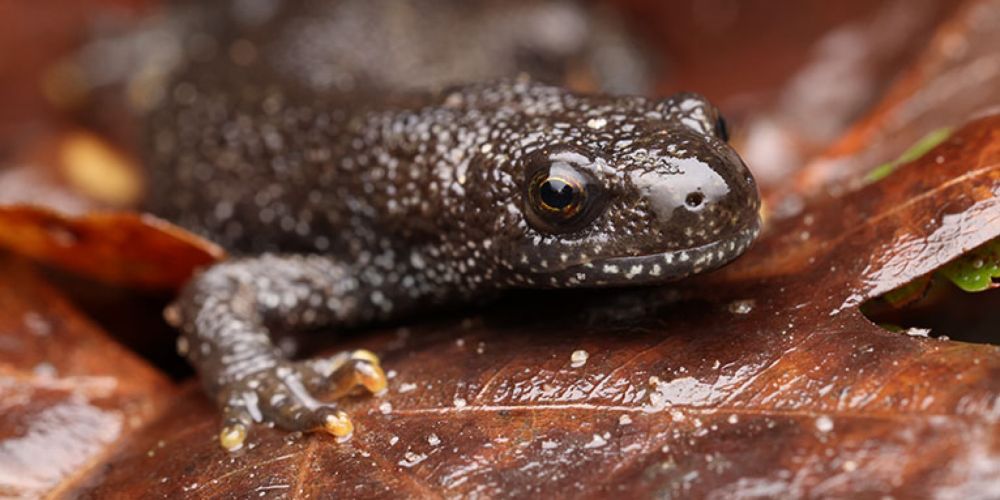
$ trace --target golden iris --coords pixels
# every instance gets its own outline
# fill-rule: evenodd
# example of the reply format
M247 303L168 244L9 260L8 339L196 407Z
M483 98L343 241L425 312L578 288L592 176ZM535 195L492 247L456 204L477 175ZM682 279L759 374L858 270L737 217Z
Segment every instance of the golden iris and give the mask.
M586 192L578 181L558 176L550 176L541 180L537 188L540 205L544 210L552 212L559 212L567 216L573 215L579 208Z

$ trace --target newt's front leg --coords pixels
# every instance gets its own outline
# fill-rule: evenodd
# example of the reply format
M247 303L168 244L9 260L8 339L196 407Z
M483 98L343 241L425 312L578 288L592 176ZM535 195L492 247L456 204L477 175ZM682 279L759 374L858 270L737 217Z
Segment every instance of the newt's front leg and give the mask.
M207 389L224 411L224 426L219 436L221 445L229 450L240 449L252 423L272 423L283 429L304 431L322 428L336 436L346 436L354 429L349 419L333 402L320 402L312 396L322 394L335 400L359 389L375 393L385 389L386 379L375 354L363 350L340 353L330 357L291 362L274 341L272 334L287 334L310 329L356 323L377 318L377 307L372 309L366 289L349 267L325 256L291 255L263 255L257 257L231 260L213 266L194 279L168 313L168 318L180 328L179 350L196 368Z

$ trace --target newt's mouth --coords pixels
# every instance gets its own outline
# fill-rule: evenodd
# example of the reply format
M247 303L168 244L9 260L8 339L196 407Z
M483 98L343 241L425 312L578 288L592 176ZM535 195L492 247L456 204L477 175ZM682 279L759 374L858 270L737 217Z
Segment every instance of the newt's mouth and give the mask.
M605 258L584 263L574 264L556 271L545 273L551 283L569 287L596 287L652 284L681 279L688 276L717 268L733 260L744 252L759 234L760 228L760 220L755 220L753 224L739 231L731 237L696 247L653 254Z

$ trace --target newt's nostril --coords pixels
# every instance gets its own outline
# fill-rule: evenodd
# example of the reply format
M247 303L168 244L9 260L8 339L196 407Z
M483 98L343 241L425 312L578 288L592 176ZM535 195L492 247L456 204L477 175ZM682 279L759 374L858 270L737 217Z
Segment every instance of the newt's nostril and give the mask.
M699 208L703 204L705 197L703 193L695 191L688 194L685 199L685 204L690 208Z

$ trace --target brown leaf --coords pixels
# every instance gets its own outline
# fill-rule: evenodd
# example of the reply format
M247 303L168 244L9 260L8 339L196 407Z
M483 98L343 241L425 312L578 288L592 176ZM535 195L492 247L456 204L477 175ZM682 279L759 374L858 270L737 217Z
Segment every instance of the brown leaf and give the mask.
M354 335L336 347L377 350L393 377L387 394L347 401L357 431L349 441L255 428L246 449L230 455L217 446L219 415L194 382L181 393L89 324L21 264L0 261L0 472L0 495L109 497L250 496L328 497L543 496L792 497L990 497L1000 490L1000 348L893 334L874 325L858 312L858 304L919 276L1000 233L1000 116L982 116L957 130L942 145L878 183L859 187L867 170L896 157L931 129L960 124L995 100L992 85L954 94L995 66L995 34L974 21L998 4L973 0L939 34L918 66L852 134L770 200L796 197L802 210L785 210L749 254L720 272L669 287L627 291L520 293L469 317ZM120 285L174 288L195 268L222 256L218 249L155 219L130 214L94 214L72 219L34 208L0 208L0 244L49 264ZM766 91L806 53L782 38L822 32L748 6L744 11L762 18L711 42L670 29L658 32L716 55L690 58L681 78L707 82L690 88L727 95L734 80ZM870 3L850 2L851 6L797 3L801 19L853 19L873 9ZM663 22L688 23L675 5ZM723 18L712 16L708 28L724 27ZM845 195L809 198L825 189ZM346 334L328 331L331 341Z
M217 246L150 215L119 212L95 212L76 217L64 216L44 208L19 205L11 206L0 206L0 246L42 262L113 284L149 288L178 288L184 284L195 269L223 257L224 252Z
M161 412L174 393L172 386L162 375L106 336L101 330L85 319L56 292L42 281L23 261L0 255L0 354L0 497L37 497L46 492L54 494L86 476L90 468L99 466L123 436L130 434Z
M882 181L845 197L823 201L773 228L751 252L729 268L675 290L663 289L597 294L545 293L514 299L490 313L465 320L385 332L359 340L382 355L385 368L396 373L385 396L354 399L346 405L357 426L354 438L340 444L327 435L287 436L274 430L256 429L247 449L230 456L215 443L219 415L193 387L156 424L135 438L104 470L99 483L84 494L243 496L266 492L298 497L439 496L444 494L498 496L874 496L978 496L997 489L1000 476L1000 348L912 337L883 330L865 319L856 308L865 299L892 289L1000 233L1000 115L971 122L931 153ZM583 366L570 360L578 349L589 354Z

